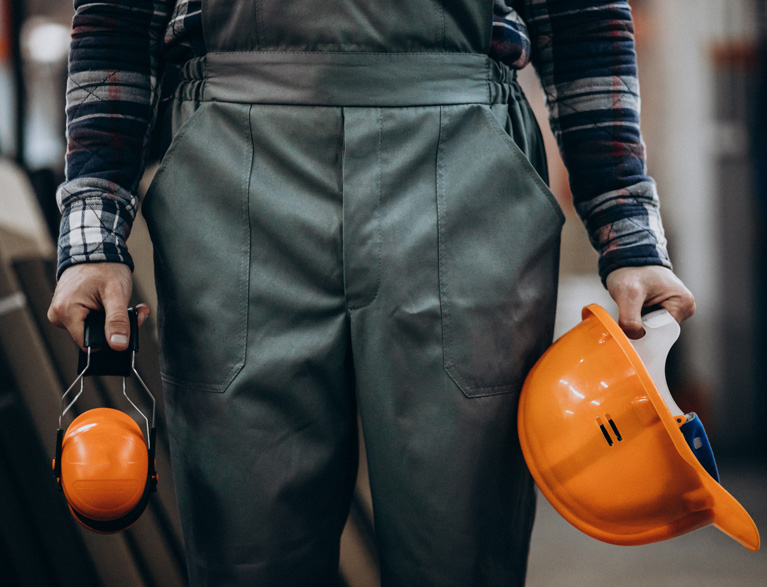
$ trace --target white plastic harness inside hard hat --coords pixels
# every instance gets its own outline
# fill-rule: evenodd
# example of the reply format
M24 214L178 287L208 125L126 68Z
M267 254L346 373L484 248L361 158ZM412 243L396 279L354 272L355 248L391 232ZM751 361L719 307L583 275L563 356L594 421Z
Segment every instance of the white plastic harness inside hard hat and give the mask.
M680 326L670 313L665 308L646 314L642 320L645 332L643 337L635 340L629 339L640 358L665 403L675 418L684 418L680 426L680 430L693 453L700 463L715 480L719 481L719 475L714 456L702 422L694 412L686 414L676 403L669 390L665 374L666 361L671 348L678 338L681 330Z
M679 324L667 310L662 309L646 314L642 319L645 332L643 337L635 340L629 339L666 404L674 417L684 416L684 413L675 402L669 390L665 374L665 368L668 355L671 348L678 338L681 330Z

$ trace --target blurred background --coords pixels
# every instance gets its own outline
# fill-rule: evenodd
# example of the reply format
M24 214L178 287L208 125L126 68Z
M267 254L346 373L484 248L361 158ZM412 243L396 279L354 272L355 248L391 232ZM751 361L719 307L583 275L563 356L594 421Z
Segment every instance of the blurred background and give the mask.
M650 173L658 183L665 227L676 272L696 296L697 314L684 325L666 367L669 385L682 409L700 413L719 461L723 484L747 508L763 533L767 527L767 378L762 370L767 363L767 231L761 229L767 222L767 0L633 0L642 100L642 123ZM167 454L153 324L143 330L139 369L158 399L160 491L143 518L132 529L115 536L99 536L83 530L72 519L47 467L53 454L61 394L75 378L76 349L66 335L47 324L45 314L55 283L55 240L59 229L54 190L63 179L66 67L72 7L70 0L0 0L0 501L0 585L170 586L186 584L182 548ZM711 527L659 545L624 548L602 544L575 531L541 498L530 558L529 585L533 587L599 585L754 586L767 582L767 553L751 554ZM557 336L579 322L581 306L598 301L615 315L615 309L596 276L596 259L570 201L566 175L548 128L542 94L533 71L527 69L520 78L548 140L552 187L568 217L563 236ZM344 585L377 586L372 516L363 452L358 488L342 544L341 568ZM143 221L139 218L129 243L136 262L136 299L154 305L152 256ZM118 384L90 377L79 410L104 405L130 410ZM144 401L132 382L128 394ZM155 169L149 165L144 186Z

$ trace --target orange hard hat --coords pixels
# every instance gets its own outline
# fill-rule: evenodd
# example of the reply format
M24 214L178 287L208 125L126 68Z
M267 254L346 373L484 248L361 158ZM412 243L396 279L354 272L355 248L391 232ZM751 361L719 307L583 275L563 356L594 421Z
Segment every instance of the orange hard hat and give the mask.
M64 495L75 518L86 527L99 533L111 533L121 531L136 521L143 512L155 479L153 459L148 450L144 437L135 421L122 411L108 408L98 408L84 412L73 421L60 441L59 468L54 464Z
M711 524L750 550L759 550L760 538L755 524L741 504L722 487L704 429L695 414L683 414L673 401L666 385L664 370L667 353L679 333L679 324L663 309L644 317L645 336L632 342L604 309L592 304L583 310L583 321L556 341L544 354L529 373L520 396L518 424L521 447L531 473L544 496L565 519L586 534L606 542L621 545L638 545L669 539Z

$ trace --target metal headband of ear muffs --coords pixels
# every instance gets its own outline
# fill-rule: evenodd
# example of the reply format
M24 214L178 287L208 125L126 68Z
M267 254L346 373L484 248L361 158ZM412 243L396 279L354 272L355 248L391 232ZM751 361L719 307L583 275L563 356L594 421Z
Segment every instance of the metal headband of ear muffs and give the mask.
M63 491L62 482L61 462L64 433L62 426L63 418L80 398L84 390L84 378L88 376L121 376L123 393L126 399L142 417L146 426L146 440L148 455L147 479L143 493L137 504L127 514L112 520L95 520L84 515L70 505L70 510L77 520L87 528L100 533L115 533L125 529L137 521L147 506L150 495L157 487L157 475L155 467L155 456L156 434L155 424L156 410L156 400L136 369L135 362L138 349L138 319L136 311L131 308L128 312L130 324L130 337L128 349L121 352L112 350L107 343L104 330L105 314L100 312L91 312L85 321L84 342L85 351L79 351L78 375L62 396L54 463L54 475L60 490ZM126 377L135 376L141 387L150 399L152 404L151 419L128 396L126 388ZM79 389L68 404L67 399L76 388L79 382ZM91 351L98 348L98 352Z

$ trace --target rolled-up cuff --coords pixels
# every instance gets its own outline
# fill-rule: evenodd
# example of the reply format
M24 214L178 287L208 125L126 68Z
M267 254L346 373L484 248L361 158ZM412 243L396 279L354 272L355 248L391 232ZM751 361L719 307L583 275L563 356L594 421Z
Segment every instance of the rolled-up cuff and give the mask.
M584 220L592 244L599 255L599 275L604 283L609 273L621 267L651 265L659 265L671 268L664 231L657 203L657 196L653 191L646 195L630 195L625 193L612 193L609 198L603 197L601 206L591 210Z
M638 246L609 252L599 257L599 273L603 284L605 284L608 275L615 270L624 267L635 267L652 265L665 266L672 270L672 265L667 257L659 257L654 247L650 246Z
M62 272L71 265L89 262L114 262L126 264L133 271L133 261L128 251L126 242L132 225L133 215L118 199L106 197L86 197L71 202L63 209L58 246L58 259L57 278L61 276Z

